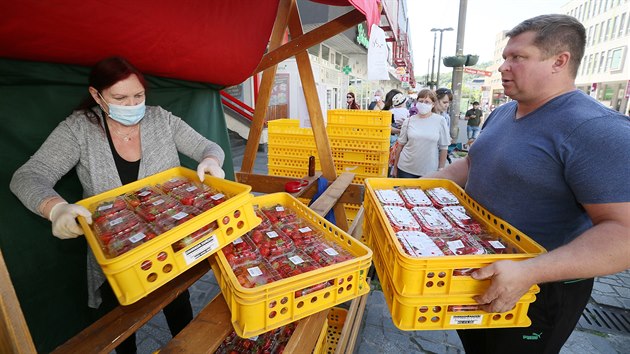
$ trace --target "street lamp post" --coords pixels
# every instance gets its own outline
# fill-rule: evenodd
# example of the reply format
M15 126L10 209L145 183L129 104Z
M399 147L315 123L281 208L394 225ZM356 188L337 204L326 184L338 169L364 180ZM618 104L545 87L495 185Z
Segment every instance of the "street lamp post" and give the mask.
M436 43L437 33L434 33L434 39L433 52L431 68L431 77L429 83L429 87L432 89L434 89L434 75L435 59L435 55ZM439 63L438 65L438 71L439 69Z
M438 61L437 76L435 82L435 88L439 87L441 60L442 42L443 36L443 32L446 31L453 31L453 28L449 27L447 28L432 28L431 31L434 32L434 50L433 55L435 61L435 36L439 31L440 33L440 41L439 48Z

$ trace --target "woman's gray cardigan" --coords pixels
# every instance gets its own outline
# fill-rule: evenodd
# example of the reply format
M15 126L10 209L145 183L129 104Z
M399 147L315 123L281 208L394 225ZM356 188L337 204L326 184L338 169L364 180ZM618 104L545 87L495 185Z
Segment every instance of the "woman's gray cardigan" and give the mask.
M116 188L122 185L103 126L103 120L99 119L100 126L89 119L83 111L76 111L57 126L34 155L14 173L10 186L11 190L30 211L39 214L38 206L46 199L58 195L53 188L59 179L75 167L82 186L84 198ZM202 136L181 119L160 107L147 106L144 118L140 121L141 155L138 178L143 178L180 165L178 152L198 161L210 156L216 157L222 166L225 155L220 146ZM87 275L88 285L88 305L96 309L102 301L98 288L104 283L105 278L91 251L88 249ZM100 109L93 109L100 114Z

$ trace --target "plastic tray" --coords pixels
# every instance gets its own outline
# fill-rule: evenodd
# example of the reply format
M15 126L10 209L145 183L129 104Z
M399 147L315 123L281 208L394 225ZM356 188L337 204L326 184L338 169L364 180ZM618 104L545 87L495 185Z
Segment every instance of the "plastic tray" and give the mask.
M79 217L79 221L84 231L87 241L121 305L127 305L137 301L245 233L260 223L260 219L256 216L252 206L253 195L249 193L252 187L242 184L217 178L207 175L203 183L231 197L226 201L141 245L117 257L108 258L102 249L96 235L83 217ZM198 179L196 171L181 167L177 167L77 202L90 210L101 201L140 189L148 185L154 186L176 177L185 177L191 180ZM179 240L216 221L216 229L182 249L175 251L173 247Z
M430 296L408 297L399 294L391 281L391 276L382 263L387 261L375 252L374 261L383 293L391 313L394 325L401 330L440 330L494 328L519 327L527 327L531 325L531 321L527 316L529 305L536 300L536 296L531 293L525 294L516 304L512 310L502 313L489 313L476 308L477 304L471 296Z
M336 109L327 111L327 125L337 125L341 126L345 125L350 126L387 127L391 127L391 112L387 111L363 110Z
M324 341L323 339L321 346L319 342L322 338L318 339L318 344L312 354L334 354L336 350L341 334L347 315L348 310L338 307L332 307L329 311L325 325L322 332Z
M458 186L449 180L433 179L399 179L371 178L365 180L366 190L364 201L365 217L363 230L366 244L373 248L376 243L387 258L384 264L391 275L391 280L398 293L405 296L432 295L470 295L481 294L487 289L489 281L474 280L471 276L459 275L465 270L483 267L499 260L524 260L546 252L544 248L511 225L491 214L473 200ZM407 255L398 241L376 196L375 190L393 188L397 186L407 186L424 188L443 187L455 194L464 208L488 230L509 247L511 253L475 255L430 257L418 258ZM537 292L539 287L535 286L529 292Z
M285 208L293 210L303 219L307 221L323 233L325 238L343 248L356 258L254 288L244 288L238 282L221 251L211 258L211 264L220 287L230 309L232 325L239 336L250 337L292 322L365 294L370 291L366 279L367 271L371 264L372 251L340 229L315 213L309 208L287 193L276 193L254 198L253 204L263 207L280 204ZM295 296L300 290L329 281L331 286L300 296Z

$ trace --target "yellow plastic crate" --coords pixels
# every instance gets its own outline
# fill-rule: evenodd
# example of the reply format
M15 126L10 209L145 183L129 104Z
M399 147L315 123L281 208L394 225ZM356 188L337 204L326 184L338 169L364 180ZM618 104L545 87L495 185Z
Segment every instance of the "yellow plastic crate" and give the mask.
M381 141L385 140L389 141L391 133L391 127L382 127L360 126L338 126L329 124L326 129L328 134L331 139L334 138L339 139L364 140L364 139Z
M352 166L346 167L337 165L335 166L337 174L344 172L352 172L356 174L352 181L353 184L363 184L366 178L372 178L376 176L384 176L386 171L385 167L378 167ZM274 176L284 176L289 177L302 178L308 174L308 167L289 167L277 165L272 165L268 164L268 174ZM366 170L373 173L363 174L357 172L365 172Z
M361 206L360 204L354 204L346 203L345 202L344 207L348 221L348 225L350 225L355 218Z
M392 115L390 111L360 110L336 109L336 110L327 110L327 125L369 126L367 127L390 127L391 125Z
M350 164L354 163L366 165L380 165L388 163L389 159L389 152L387 151L380 152L374 151L363 151L341 150L335 149L331 151L334 160ZM319 165L319 160L317 150L314 148L302 148L298 146L291 145L273 144L269 143L268 146L268 156L303 159L312 156L316 156L316 161Z
M246 288L240 285L222 252L218 252L211 259L211 264L224 297L231 311L231 322L237 334L242 337L250 337L287 324L360 296L369 292L369 286L366 281L367 271L371 264L372 251L340 229L315 213L309 208L287 193L276 193L254 198L253 204L262 207L270 207L278 204L295 212L298 216L311 224L329 240L334 242L353 255L353 259L275 282L252 288ZM324 282L331 282L331 286L296 298L295 292Z
M365 180L366 190L364 201L365 214L364 231L366 235L366 244L373 248L376 244L388 258L384 264L391 275L391 280L397 292L405 296L432 295L472 295L484 293L489 284L489 280L475 280L468 276L458 276L456 270L483 267L499 260L525 260L546 252L544 248L527 236L506 222L490 213L472 199L458 186L449 180L433 179L398 179L370 178ZM398 241L392 228L375 194L376 189L391 189L395 186L419 187L423 189L438 187L444 187L458 197L461 205L488 230L510 247L511 254L495 254L452 256L428 257L418 258L407 255ZM538 286L533 286L531 292L537 292Z
M358 162L341 160L334 158L333 161L335 165L337 172L343 172L345 171L366 176L386 177L388 168L387 162L378 164L371 162ZM309 156L292 156L268 154L268 165L292 168L308 168L309 160ZM321 170L321 165L320 161L317 157L315 160L315 170Z
M230 197L225 202L160 235L153 239L117 257L108 258L101 248L99 240L83 217L79 217L79 221L84 231L87 241L121 305L128 305L142 298L253 228L260 223L260 219L256 216L252 206L253 197L250 186L206 175L204 183ZM99 202L136 190L149 185L154 186L175 177L185 177L191 180L198 180L197 172L180 166L77 202L92 212ZM175 252L172 245L186 236L215 221L219 224L216 229L188 246ZM149 261L152 266L147 268Z
M315 347L312 353L315 354L321 353L323 349L324 344L326 340L327 335L328 323L328 319L326 319L318 337Z
M323 328L323 334L324 334L322 343L319 346L319 341L323 338L318 339L318 344L312 354L334 354L336 350L341 334L347 315L348 310L338 307L332 307L328 313L326 324Z
M268 174L272 176L284 176L289 177L302 178L308 175L308 168L295 168L280 166L268 165Z
M518 327L527 327L531 325L531 321L527 315L530 304L536 300L535 294L529 293L523 296L512 310L502 313L489 313L477 308L477 304L471 296L460 296L456 295L442 296L429 296L409 297L399 294L391 281L391 275L387 272L387 268L382 263L387 261L380 256L374 255L375 266L385 299L389 307L394 325L401 330L443 330Z

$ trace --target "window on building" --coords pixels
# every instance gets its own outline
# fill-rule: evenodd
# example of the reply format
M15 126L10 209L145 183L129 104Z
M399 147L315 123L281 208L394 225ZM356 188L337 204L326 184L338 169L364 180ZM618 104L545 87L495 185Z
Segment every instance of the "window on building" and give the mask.
M577 16L574 16L581 21L583 20L582 17L582 15L583 5L581 4L578 9L577 14Z
M594 17L595 15L595 14L597 7L597 0L593 0L591 11L591 17Z
M585 55L582 59L581 64L579 69L580 75L584 75L584 73L586 65L587 58Z
M586 44L589 45L591 43L593 34L592 32L593 28L593 26L591 26L588 28L586 40Z
M595 44L597 39L599 36L599 24L595 24L591 45L593 45Z
M592 73L593 61L593 54L590 54L588 58L588 67L586 73L588 74Z
M335 64L341 66L342 62L342 57L341 53L337 52L335 54Z
M613 39L616 37L617 32L617 28L619 17L620 16L615 16L612 22L612 27L611 31L610 38Z
M611 38L611 34L612 24L612 19L608 19L606 22L606 29L605 33L604 40L605 41Z
M585 17L586 19L590 18L591 9L592 1L590 0L588 0L585 6Z
M619 71L623 69L623 58L624 52L626 47L619 47L621 48L612 49L610 66L610 71Z
M589 73L595 73L597 71L598 67L599 55L596 53L595 53L593 58L593 62L592 71Z
M326 60L329 60L330 53L330 49L329 47L325 45L321 45L321 57Z
M600 0L600 3L599 4L597 13L600 14L602 11L602 5L605 3L603 2L608 0Z
M344 67L348 65L349 65L349 58L346 56L342 56L342 67Z
M598 40L598 43L601 43L605 36L606 31L605 26L605 21L602 21L600 24L600 32Z
M308 48L308 52L313 55L317 57L319 57L320 46L318 45Z
M627 13L623 13L621 16L619 23L618 32L618 37L624 36L623 35L625 30L626 14Z
M598 73L603 72L605 72L606 54L603 50L600 54L599 64Z

